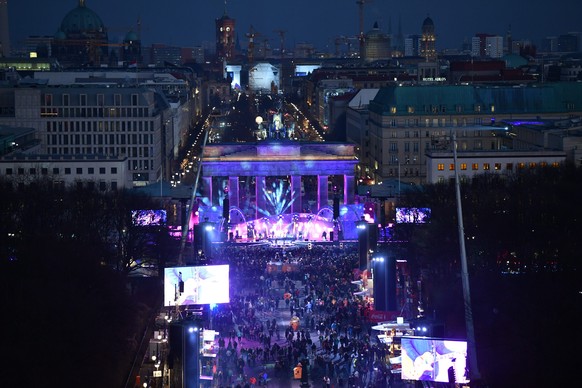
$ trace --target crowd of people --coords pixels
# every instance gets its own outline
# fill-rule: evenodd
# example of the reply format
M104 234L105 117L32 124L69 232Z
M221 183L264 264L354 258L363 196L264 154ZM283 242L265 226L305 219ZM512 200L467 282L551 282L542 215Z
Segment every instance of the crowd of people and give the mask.
M355 295L356 287L351 283L359 277L358 268L359 259L357 245L318 245L281 248L234 244L226 244L212 248L212 264L229 264L231 277L230 303L221 305L211 313L213 326L220 334L214 387L246 387L266 385L270 378L292 378L296 367L302 367L302 380L318 386L350 387L390 387L395 377L386 361L390 350L386 345L378 341L365 314L370 307L364 297ZM265 269L275 256L277 260L298 263L293 272L270 272ZM283 323L275 318L280 311L288 311L290 317L296 317L302 324L295 326L293 320ZM257 370L268 363L275 364L272 377L267 372L249 376L246 371Z

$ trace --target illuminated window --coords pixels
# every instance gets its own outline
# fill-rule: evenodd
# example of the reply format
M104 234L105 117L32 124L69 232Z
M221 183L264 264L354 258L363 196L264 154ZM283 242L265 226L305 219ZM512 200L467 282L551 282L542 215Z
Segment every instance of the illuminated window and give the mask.
M495 106L492 104L490 107L490 111L493 112L495 112Z
M472 170L476 170L474 171L478 170L479 166L478 168L478 163L473 163L472 166Z
M443 163L439 163L437 166L438 171L444 171L444 165Z
M396 112L396 108L397 107L393 106L390 108L390 112L393 114L397 113Z
M552 167L559 167L560 165L560 163L558 162L552 162Z
M540 162L540 167L544 167L543 168L547 167L547 162Z
M408 106L407 110L409 114L410 113L414 113L415 109L414 106Z
M535 168L537 166L536 162L530 162L529 164L529 168Z
M461 163L460 166L461 170L467 170L467 164L465 163Z
M498 171L501 170L501 163L495 163L494 168L494 169Z
M518 163L517 167L518 169L522 169L525 168L525 163L521 162L519 163Z
M481 106L480 104L476 104L474 107L474 111L476 112L480 112L481 110Z
M454 163L451 163L449 166L449 170L452 171L456 170L455 169L455 167Z
M490 170L490 164L488 163L484 163L483 166L483 170Z

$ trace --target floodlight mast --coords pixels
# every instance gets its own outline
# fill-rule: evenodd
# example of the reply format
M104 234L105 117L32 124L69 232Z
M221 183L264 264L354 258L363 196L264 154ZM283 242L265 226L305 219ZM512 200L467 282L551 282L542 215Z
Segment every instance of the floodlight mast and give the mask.
M182 228L181 245L178 258L178 265L184 265L183 255L184 255L185 244L189 231L190 221L196 198L196 194L199 182L201 171L201 165L203 153L207 142L208 136L210 130L206 127L203 143L201 149L195 182L191 195L190 204L186 218L182 223Z
M461 204L460 183L457 162L457 150L456 129L452 129L452 141L454 165L455 185L456 202L458 223L459 245L461 260L461 274L463 291L465 314L465 320L467 333L468 359L468 368L470 381L475 381L481 379L480 373L478 367L475 338L470 291L466 251L462 208Z

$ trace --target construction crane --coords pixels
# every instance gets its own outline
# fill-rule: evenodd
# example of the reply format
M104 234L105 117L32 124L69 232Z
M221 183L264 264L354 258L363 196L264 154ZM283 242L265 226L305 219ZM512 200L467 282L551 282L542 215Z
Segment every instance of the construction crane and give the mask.
M280 53L281 59L283 59L285 54L285 35L286 31L284 30L274 30L274 32L278 33L280 37Z
M359 9L359 33L360 53L360 57L363 58L364 56L365 41L364 26L364 8L365 4L372 2L374 0L356 0L356 4L358 5Z
M249 64L252 64L254 60L254 39L259 36L261 35L261 34L255 31L253 26L251 24L249 33L246 34L246 37L249 38L248 49L248 60Z

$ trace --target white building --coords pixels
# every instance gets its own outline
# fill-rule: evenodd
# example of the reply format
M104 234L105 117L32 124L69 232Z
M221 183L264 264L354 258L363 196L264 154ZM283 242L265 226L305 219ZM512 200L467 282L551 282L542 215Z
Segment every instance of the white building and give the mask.
M504 38L501 36L487 36L485 39L485 52L487 57L494 58L501 58L504 54Z

